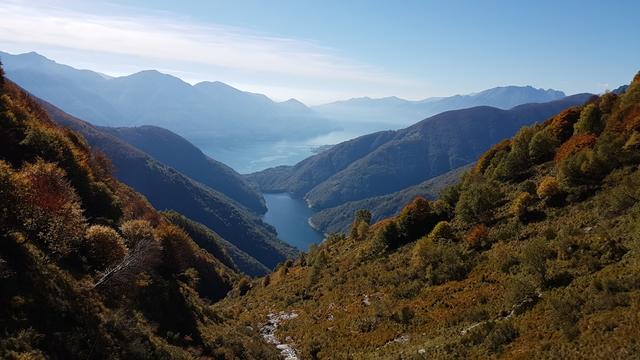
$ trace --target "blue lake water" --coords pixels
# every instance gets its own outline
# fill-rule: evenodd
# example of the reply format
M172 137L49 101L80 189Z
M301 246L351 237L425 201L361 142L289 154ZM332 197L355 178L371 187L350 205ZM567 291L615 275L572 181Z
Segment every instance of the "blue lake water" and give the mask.
M307 251L310 245L316 243L320 243L323 239L323 235L309 226L308 219L313 213L302 200L292 198L288 193L265 193L264 196L268 210L264 216L263 220L276 228L279 238L288 243L303 251Z

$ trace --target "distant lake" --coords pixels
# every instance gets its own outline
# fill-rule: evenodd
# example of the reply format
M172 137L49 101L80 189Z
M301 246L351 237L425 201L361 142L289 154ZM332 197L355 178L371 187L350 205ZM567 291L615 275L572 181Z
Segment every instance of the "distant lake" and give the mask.
M307 251L310 245L320 243L323 239L323 235L309 226L308 219L313 213L306 205L304 201L293 198L288 193L279 193L271 194L265 193L264 196L268 210L264 216L263 220L276 228L279 238L291 245L303 251Z
M224 163L240 173L246 174L281 165L293 165L310 156L314 155L314 150L320 146L336 144L372 132L393 128L392 124L374 123L355 123L351 124L343 124L345 129L306 139L296 139L273 141L242 139L222 139L213 137L205 133L189 134L183 135L209 156Z

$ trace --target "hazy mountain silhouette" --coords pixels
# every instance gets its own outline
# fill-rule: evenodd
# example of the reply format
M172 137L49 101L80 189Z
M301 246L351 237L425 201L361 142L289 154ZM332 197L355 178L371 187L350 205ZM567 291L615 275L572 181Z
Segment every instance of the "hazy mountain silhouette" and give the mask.
M318 112L326 117L349 121L380 121L406 125L436 114L447 111L478 106L490 106L502 109L509 109L515 106L527 103L537 103L553 101L566 97L563 92L551 89L537 89L530 86L505 86L485 90L477 93L465 95L458 95L447 97L437 97L416 101L407 100L396 97L377 98L377 99L366 97L350 99L312 107Z
M121 126L152 125L161 126L188 137L205 135L212 143L231 143L239 139L261 139L265 140L296 139L318 135L336 129L336 125L320 117L313 111L298 101L275 102L263 95L242 91L220 82L202 82L192 86L176 77L153 70L143 71L126 76L112 78L89 70L80 70L60 64L36 53L28 53L17 55L0 52L0 57L4 65L6 76L33 94L72 115L100 126Z

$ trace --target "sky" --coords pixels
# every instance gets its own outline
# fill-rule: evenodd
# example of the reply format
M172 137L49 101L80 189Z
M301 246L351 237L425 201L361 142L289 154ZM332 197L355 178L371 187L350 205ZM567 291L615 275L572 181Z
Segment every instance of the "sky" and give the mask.
M640 27L637 22L640 1L569 0L565 1L522 1L332 0L235 0L231 1L119 0L104 1L90 0L1 0L0 6L0 50L12 53L36 51L58 62L115 76L127 75L141 70L154 69L177 76L191 83L202 81L222 81L243 90L263 93L276 100L295 98L312 105L354 97L375 97L396 96L414 100L428 97L470 93L501 85L526 85L563 90L568 94L583 92L598 93L629 82L640 67Z

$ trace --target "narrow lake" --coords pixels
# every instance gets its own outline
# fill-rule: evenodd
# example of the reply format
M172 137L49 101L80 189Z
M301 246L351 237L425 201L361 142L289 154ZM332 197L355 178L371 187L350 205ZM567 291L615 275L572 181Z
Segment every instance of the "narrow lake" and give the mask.
M268 210L264 216L263 220L276 228L279 238L288 243L303 251L307 251L310 245L316 243L320 243L323 239L323 235L309 226L308 219L313 213L306 205L304 201L293 198L288 193L279 193L271 194L265 193L264 196Z

